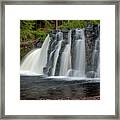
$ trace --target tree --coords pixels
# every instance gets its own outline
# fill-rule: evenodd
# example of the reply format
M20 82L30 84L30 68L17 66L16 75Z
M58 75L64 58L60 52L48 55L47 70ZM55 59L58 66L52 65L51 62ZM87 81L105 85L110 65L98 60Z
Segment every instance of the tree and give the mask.
M88 26L88 24L100 24L100 20L21 20L20 23L20 41L22 45L20 52L21 52L21 58L22 60L23 56L27 54L30 50L34 48L33 42L31 41L35 41L37 38L37 42L38 40L42 43L43 43L48 33L54 29L61 29L70 28L68 29L77 28L84 28ZM23 44L24 43L26 44Z

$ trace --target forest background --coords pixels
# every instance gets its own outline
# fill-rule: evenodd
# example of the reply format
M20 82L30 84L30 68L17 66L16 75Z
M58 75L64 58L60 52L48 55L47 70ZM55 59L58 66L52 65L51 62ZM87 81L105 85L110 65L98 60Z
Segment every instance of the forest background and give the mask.
M89 25L95 25L100 24L100 20L21 20L20 23L20 60L22 60L26 54L30 51L35 48L40 48L46 37L50 32L56 29L67 29L80 28L84 28L88 26Z

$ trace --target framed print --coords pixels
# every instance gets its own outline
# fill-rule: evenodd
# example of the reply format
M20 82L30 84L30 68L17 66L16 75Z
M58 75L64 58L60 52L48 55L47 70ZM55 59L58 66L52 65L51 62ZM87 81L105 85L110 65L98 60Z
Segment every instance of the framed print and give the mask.
M6 119L61 119L99 119L119 119L119 53L119 1L83 1L79 0L80 1L8 1L1 2L1 10L2 8L1 17L1 65L1 118Z

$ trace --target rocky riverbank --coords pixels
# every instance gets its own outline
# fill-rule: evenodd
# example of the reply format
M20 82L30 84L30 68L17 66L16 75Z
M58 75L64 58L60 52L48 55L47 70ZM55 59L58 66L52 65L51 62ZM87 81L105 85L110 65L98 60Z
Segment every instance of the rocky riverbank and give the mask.
M58 80L52 79L46 79L38 77L23 77L22 75L20 82L20 99L23 100L99 100L100 98L100 83L99 81L91 80L74 80L70 81L62 80L56 79Z

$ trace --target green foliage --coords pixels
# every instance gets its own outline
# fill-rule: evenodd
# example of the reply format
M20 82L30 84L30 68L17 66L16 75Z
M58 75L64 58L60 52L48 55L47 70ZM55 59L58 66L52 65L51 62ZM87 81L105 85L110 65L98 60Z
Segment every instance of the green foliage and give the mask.
M34 39L38 39L38 38L42 41L44 41L45 37L46 37L47 33L53 29L54 29L53 23L52 25L50 21L51 20L45 20L42 22L46 25L44 27L46 28L42 29L44 28L36 28L37 24L37 21L35 20L21 20L20 23L20 29L21 27L20 34L20 40L23 41L29 41ZM87 26L89 24L100 24L100 20L63 20L61 25L57 27L60 29L69 28L83 28Z
M57 21L53 20L44 20L41 22L45 25L44 26L42 29L39 25L38 26L39 20L21 20L20 23L20 39L21 43L24 42L25 42L25 46L24 44L20 49L21 60L32 48L33 50L34 46L32 42L34 40L38 39L43 43L48 33L54 29L55 29L55 22ZM87 27L88 24L94 24L92 25L100 24L100 20L61 20L61 25L57 26L58 29L62 29L67 28L71 29L72 28L83 28ZM28 42L27 44L26 46L26 42ZM59 21L58 19L57 23Z
M46 28L48 29L46 30L39 28L36 29L37 23L37 21L35 20L21 20L20 23L20 38L21 42L30 41L30 40L39 39L42 41L44 40L48 32L52 30L50 29L53 29L52 23L51 25L50 22L46 20L44 21L45 25L45 29Z
M45 20L45 27L49 29L49 30L52 29L53 29L53 27L51 23L49 22L51 21Z
M47 35L47 33L40 29L39 29L35 31L33 31L33 34L38 40L39 38L42 43Z
M70 28L83 28L87 27L88 24L95 24L93 25L98 24L100 24L100 21L98 20L66 20L62 22L64 23L60 26L58 27L61 29L68 28L72 29Z
M30 44L26 46L26 44L24 47L20 47L20 59L22 60L23 57L30 51L31 51L32 48L33 50L34 45L32 43L28 43Z
M35 20L21 20L20 23L20 39L21 43L28 42L26 46L26 44L21 47L20 52L20 57L22 60L23 56L25 56L32 48L33 50L34 46L32 42L34 40L38 39L42 42L43 42L47 35L49 31L52 31L50 30L54 27L50 24L50 22L46 20L44 21L43 21L45 25L45 28L47 28L46 30L42 28L36 28L37 24L37 21Z
M89 20L90 24L91 24L95 25L100 24L100 20Z
M35 28L34 24L35 26L36 22L35 20L21 20L20 23L21 30L33 30Z
M34 35L32 34L33 30L35 27L35 21L33 20L21 20L20 23L20 40L22 41L26 41L34 39Z
M67 28L83 28L84 27L84 23L81 21L73 20L69 20L67 21L63 21L63 24L60 26L58 27L62 29Z

